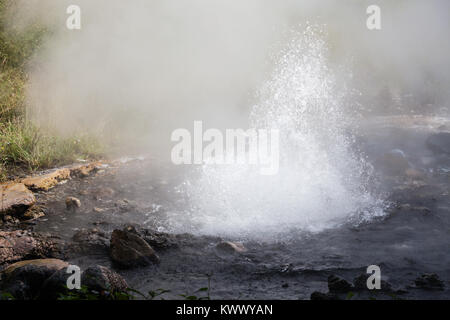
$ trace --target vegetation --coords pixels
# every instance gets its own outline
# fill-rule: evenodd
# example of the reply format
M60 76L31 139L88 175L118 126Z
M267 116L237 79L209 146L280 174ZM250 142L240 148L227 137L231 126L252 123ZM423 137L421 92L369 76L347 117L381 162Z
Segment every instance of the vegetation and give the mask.
M38 25L32 25L23 30L15 30L6 26L8 9L13 4L13 0L0 0L0 181L6 179L9 174L14 174L19 170L31 171L50 167L72 162L79 158L95 158L101 155L102 151L99 145L94 138L83 135L76 137L59 137L49 128L38 127L26 118L25 92L28 78L27 70L30 59L37 52L45 36L49 31Z

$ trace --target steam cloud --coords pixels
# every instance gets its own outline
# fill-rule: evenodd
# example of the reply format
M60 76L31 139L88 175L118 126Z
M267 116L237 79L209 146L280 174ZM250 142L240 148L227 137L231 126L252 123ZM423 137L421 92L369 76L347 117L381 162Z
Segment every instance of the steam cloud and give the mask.
M395 110L448 113L450 56L450 45L448 39L450 3L446 0L426 1L376 1L381 9L382 31L369 31L366 27L366 9L373 1L302 1L248 0L244 1L208 0L174 1L70 0L20 0L11 15L10 27L20 28L37 21L48 25L52 32L45 42L42 49L30 65L31 76L28 92L30 116L42 124L48 124L64 132L76 130L87 130L108 136L112 133L123 137L127 145L146 143L168 145L171 130L181 127L190 127L195 119L205 121L210 127L247 127L250 108L255 99L254 94L267 79L273 67L273 59L290 38L290 31L302 29L306 21L324 25L331 67L350 66L351 77L343 72L342 77L351 79L349 85L361 94L358 102L362 111L380 113L391 112ZM66 30L66 7L71 4L80 5L82 12L82 29L78 31Z

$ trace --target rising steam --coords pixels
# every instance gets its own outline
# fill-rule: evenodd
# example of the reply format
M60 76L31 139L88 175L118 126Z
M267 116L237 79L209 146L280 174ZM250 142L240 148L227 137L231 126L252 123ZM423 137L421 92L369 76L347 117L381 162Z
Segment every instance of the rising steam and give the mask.
M51 32L41 50L30 65L30 81L28 92L30 117L43 124L49 124L63 133L80 130L125 137L123 146L136 145L138 149L155 150L150 146L157 144L168 147L170 143L170 134L174 129L191 125L193 120L202 120L212 127L226 128L246 125L250 106L256 102L251 93L260 88L273 68L269 56L278 54L290 36L288 30L297 29L299 24L309 21L323 25L326 30L330 66L351 65L351 78L346 83L361 93L358 102L362 111L375 113L410 112L440 112L448 115L449 88L450 46L447 36L450 25L450 2L443 0L424 1L420 0L376 1L381 8L382 30L369 32L366 27L366 8L374 1L349 0L345 1L249 0L239 2L223 0L158 1L138 0L127 2L120 0L18 0L8 22L13 29L36 23L47 24ZM82 13L82 30L70 31L65 28L66 8L71 4L80 5ZM348 71L340 75L338 70L337 77L349 77Z

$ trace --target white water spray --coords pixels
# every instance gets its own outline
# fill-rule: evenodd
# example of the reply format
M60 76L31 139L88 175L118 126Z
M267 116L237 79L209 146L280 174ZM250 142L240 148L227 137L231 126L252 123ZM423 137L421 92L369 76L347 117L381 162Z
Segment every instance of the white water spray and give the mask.
M345 109L344 100L346 92L337 90L337 80L327 65L325 43L313 27L307 27L304 33L292 41L280 60L272 78L260 91L260 103L252 108L250 123L252 128L280 129L280 169L276 176L264 176L259 174L258 168L247 165L238 166L204 165L198 181L187 185L187 192L192 205L191 218L200 233L242 238L266 238L295 229L318 231L345 222L350 216L365 220L383 214L380 204L367 190L367 179L369 167L359 155L352 153L350 139L344 132L351 122Z

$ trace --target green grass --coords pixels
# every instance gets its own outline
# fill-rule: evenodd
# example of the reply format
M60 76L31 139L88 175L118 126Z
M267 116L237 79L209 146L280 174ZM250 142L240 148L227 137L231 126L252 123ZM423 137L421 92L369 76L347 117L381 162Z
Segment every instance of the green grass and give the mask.
M49 128L40 128L27 119L25 115L26 105L25 93L28 79L27 70L31 57L40 49L43 38L51 32L40 25L32 25L23 30L16 30L5 26L8 8L13 4L15 0L0 0L0 181L5 180L8 176L18 171L30 171L47 168L72 162L79 158L88 159L99 158L103 152L102 146L92 137L84 135L68 137L60 137Z
M0 121L4 122L9 121L16 118L21 116L24 112L25 100L23 92L25 88L25 75L19 70L12 68L5 68L0 70Z
M4 171L17 167L31 171L47 168L66 163L70 163L78 159L95 159L101 156L103 152L102 146L93 138L89 136L85 136L69 137L65 138L51 133L28 122L18 121L12 122L0 123L0 165Z

